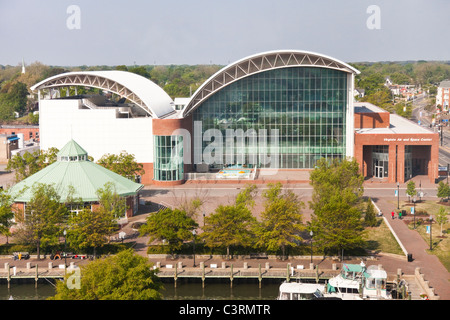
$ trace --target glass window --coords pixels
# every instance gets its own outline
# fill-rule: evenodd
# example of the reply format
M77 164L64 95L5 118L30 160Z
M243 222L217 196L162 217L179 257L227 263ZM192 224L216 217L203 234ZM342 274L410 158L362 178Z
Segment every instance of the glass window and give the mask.
M184 179L183 147L183 136L154 136L154 180L161 181L175 181Z
M219 167L225 164L238 164L238 154L255 148L225 148L226 129L257 130L260 155L253 164L250 160L256 157L246 157L246 166L272 167L273 162L269 163L260 160L265 157L278 156L278 168L314 168L316 161L323 157L328 159L345 157L346 148L345 144L347 95L347 73L333 69L310 67L289 67L262 72L243 78L221 89L200 105L193 113L193 121L202 121L202 136L208 129L219 129L222 134L223 158L211 163ZM197 159L202 159L200 155L211 142L201 139L202 147L194 150ZM270 140L276 129L280 135L276 140ZM261 129L267 129L266 137L262 135ZM260 154L269 149L269 154ZM251 143L246 139L246 144Z

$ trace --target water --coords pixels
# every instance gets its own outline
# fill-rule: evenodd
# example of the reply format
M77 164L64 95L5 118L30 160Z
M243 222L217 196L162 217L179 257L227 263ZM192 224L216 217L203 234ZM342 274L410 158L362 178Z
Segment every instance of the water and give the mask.
M259 288L258 282L245 283L241 283L234 281L232 289L229 282L205 282L205 286L203 289L201 281L178 281L175 289L173 282L165 282L162 293L165 300L275 300L277 296L280 283L276 282L263 282L261 288ZM55 289L53 285L49 283L39 283L36 289L34 281L29 283L16 283L12 282L9 290L6 283L0 283L0 300L7 300L11 297L15 300L44 300L55 295Z

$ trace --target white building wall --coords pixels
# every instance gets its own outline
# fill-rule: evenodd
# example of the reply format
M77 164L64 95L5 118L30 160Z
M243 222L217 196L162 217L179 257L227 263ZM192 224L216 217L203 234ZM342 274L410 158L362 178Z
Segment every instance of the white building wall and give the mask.
M107 153L114 154L118 154L123 151L134 155L137 161L141 163L153 163L153 157L152 118L117 119L115 110L103 110L79 109L80 100L40 100L40 142L41 150L47 150L52 147L60 149L71 139L75 140L82 147L97 161L102 156Z

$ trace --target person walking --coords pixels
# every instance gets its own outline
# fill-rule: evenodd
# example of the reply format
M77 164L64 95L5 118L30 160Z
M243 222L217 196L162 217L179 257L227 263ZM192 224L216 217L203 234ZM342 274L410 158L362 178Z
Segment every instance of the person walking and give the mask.
M394 215L395 215L394 211L391 212L392 219L394 219Z
M402 211L400 210L398 214L399 215L399 219L403 218L402 217Z

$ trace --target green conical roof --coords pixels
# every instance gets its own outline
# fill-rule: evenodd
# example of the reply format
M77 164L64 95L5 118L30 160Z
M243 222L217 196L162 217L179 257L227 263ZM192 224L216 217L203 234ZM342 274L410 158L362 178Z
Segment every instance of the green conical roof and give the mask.
M75 189L74 197L80 198L85 202L93 202L98 201L97 190L104 187L106 183L110 182L114 184L116 193L122 196L136 195L138 191L142 189L144 185L136 183L101 166L93 162L87 160L87 152L74 141L72 140L64 146L58 154L58 160L54 163L48 166L31 176L21 181L12 187L10 191L16 202L28 202L32 197L32 187L35 183L52 184L59 195L62 202L66 200L71 186Z
M87 151L82 148L79 144L72 139L72 140L67 143L58 153L57 155L58 159L61 159L61 157L70 157L83 156L87 156Z

